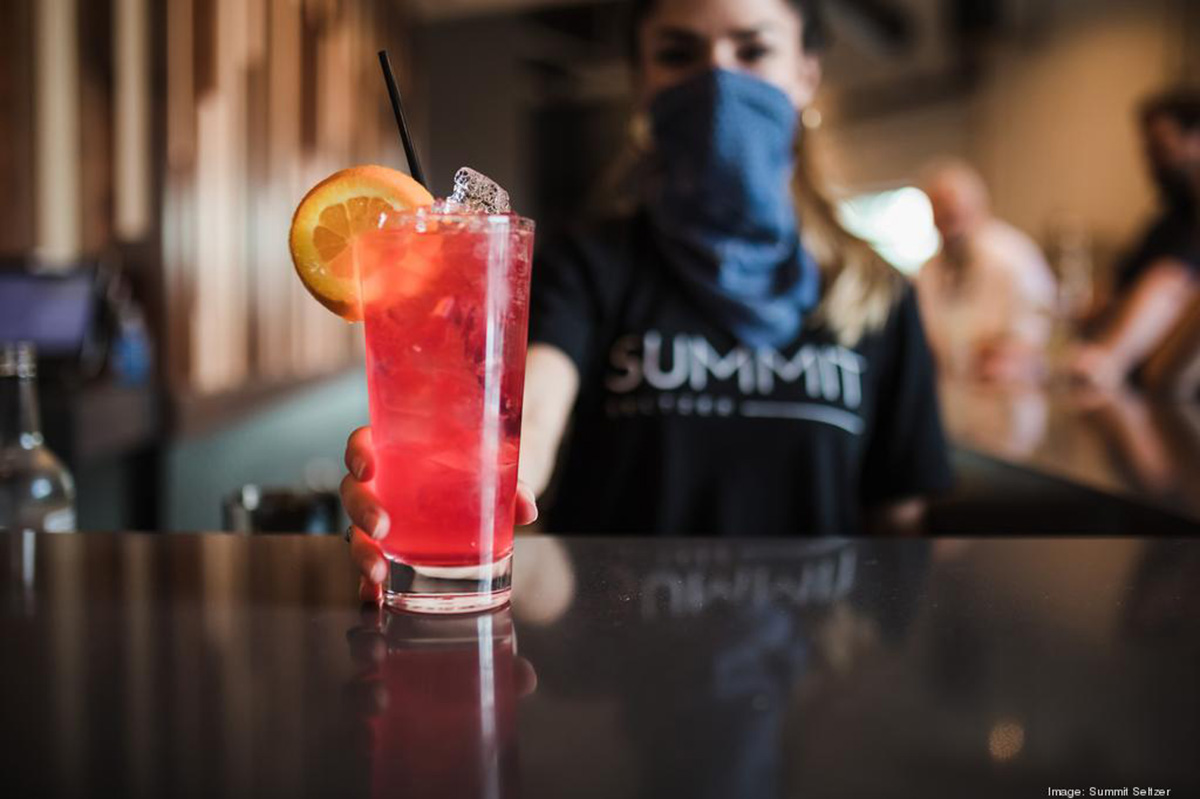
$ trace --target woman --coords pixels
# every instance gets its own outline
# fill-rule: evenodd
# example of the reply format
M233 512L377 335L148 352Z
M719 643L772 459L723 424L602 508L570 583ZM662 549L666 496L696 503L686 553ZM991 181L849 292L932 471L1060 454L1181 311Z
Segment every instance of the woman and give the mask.
M832 206L815 189L805 158L799 118L817 89L825 30L814 0L644 0L633 4L638 96L652 142L640 173L647 176L636 210L544 246L534 271L517 520L526 524L536 516L534 498L547 487L570 416L574 420L548 527L569 532L750 535L837 534L867 529L916 530L923 511L922 497L947 485L948 474L928 352L911 290L897 273L839 225ZM364 427L350 437L342 499L355 526L351 551L363 574L363 599L377 599L387 570L377 543L390 525L365 484L374 473L369 430Z

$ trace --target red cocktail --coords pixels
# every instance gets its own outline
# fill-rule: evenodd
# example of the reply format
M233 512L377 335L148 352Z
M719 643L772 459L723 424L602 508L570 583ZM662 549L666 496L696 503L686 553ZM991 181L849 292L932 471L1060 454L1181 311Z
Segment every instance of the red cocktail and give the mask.
M460 612L492 607L507 599L512 540L526 343L533 222L511 214L442 213L437 206L412 212L385 214L380 229L362 234L356 248L366 340L369 403L376 459L375 491L392 523L382 547L394 566L389 601L403 608L431 612Z

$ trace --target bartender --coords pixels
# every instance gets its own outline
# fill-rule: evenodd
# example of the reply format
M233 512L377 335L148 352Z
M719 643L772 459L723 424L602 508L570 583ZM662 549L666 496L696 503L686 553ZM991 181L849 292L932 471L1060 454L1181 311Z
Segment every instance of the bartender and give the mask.
M841 226L809 163L807 137L799 120L817 92L827 31L820 6L812 0L643 0L631 4L637 99L649 135L633 174L643 176L633 212L581 224L563 239L545 242L534 267L517 522L530 523L553 471L560 473L546 525L551 531L661 535L780 536L919 531L927 496L948 487L949 472L934 385L934 369L912 290L898 272ZM348 441L342 499L353 522L352 554L363 575L362 598L378 600L387 569L378 543L392 524L369 490L374 471L370 429L362 427Z

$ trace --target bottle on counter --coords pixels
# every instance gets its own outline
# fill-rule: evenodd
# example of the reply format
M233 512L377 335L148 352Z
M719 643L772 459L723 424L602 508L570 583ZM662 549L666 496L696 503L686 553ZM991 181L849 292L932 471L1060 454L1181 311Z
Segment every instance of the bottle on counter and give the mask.
M40 426L36 389L36 356L33 344L26 342L0 342L0 530L18 531L73 532L76 527L74 482L71 475L59 459L44 444Z
M1065 321L1074 322L1087 315L1093 304L1095 292L1095 270L1092 255L1092 243L1089 231L1084 221L1077 216L1063 214L1055 225L1050 244L1050 256L1059 280L1059 310Z

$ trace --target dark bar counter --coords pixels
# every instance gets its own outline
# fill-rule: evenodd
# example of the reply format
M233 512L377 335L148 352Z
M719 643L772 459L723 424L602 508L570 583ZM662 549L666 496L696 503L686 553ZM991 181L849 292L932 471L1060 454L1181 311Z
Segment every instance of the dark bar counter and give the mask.
M1133 531L1147 535L1200 534L1200 405L1144 396L1130 389L1111 393L1088 392L1063 386L994 386L946 381L939 387L942 415L953 450L958 486L949 503L959 505L946 524L940 524L935 506L935 530L1009 533L1013 531L1112 534Z
M1200 786L1200 542L1164 539L702 540L519 537L513 606L488 616L433 620L360 607L344 543L340 539L284 536L93 534L48 536L0 534L3 574L0 669L1 752L6 796L683 797L1034 797L1056 789L1132 789L1127 795L1191 796Z

